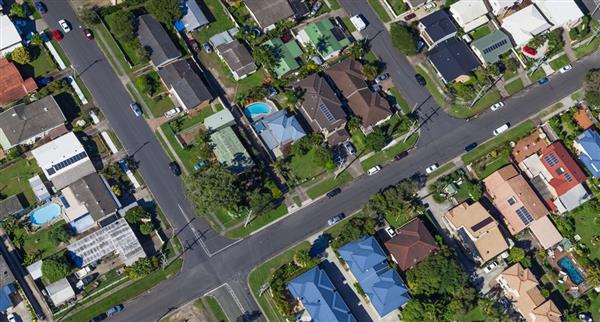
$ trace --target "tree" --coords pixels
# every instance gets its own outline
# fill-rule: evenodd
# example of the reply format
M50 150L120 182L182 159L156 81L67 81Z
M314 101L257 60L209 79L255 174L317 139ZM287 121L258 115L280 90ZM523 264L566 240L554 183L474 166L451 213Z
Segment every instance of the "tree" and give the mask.
M361 39L361 40L356 41L350 46L348 50L351 56L356 60L361 60L366 54L368 50L368 45L366 40L365 39Z
M155 256L150 258L141 258L131 265L125 268L125 272L129 279L133 280L147 275L153 271L159 266L159 261Z
M15 2L15 3L12 4L9 11L9 16L11 17L22 18L26 18L26 11L23 5L20 4Z
M22 65L26 64L31 62L31 57L29 51L24 47L19 47L17 48L11 52L11 59L15 62Z
M126 211L125 218L128 223L132 225L134 225L138 224L144 219L150 219L150 213L144 208L140 206L135 206L137 207L133 207Z
M106 17L107 22L110 26L111 31L118 37L126 41L131 41L135 39L135 27L133 14L129 11L125 10L120 10L111 14Z
M239 212L241 210L240 206L243 196L236 177L220 165L214 165L201 172L197 172L190 176L184 178L184 184L186 193L197 209L202 213L209 212L213 212L219 209L224 209L235 212Z
M62 225L58 225L51 230L50 235L51 239L57 242L57 244L61 242L66 242L70 240L71 236L69 232L66 227L66 226Z
M355 115L351 115L349 119L347 125L350 130L359 130L362 123L362 121L360 117Z
M154 230L154 225L150 222L144 222L146 223L142 223L139 227L140 229L140 233L143 235L151 235Z
M273 46L267 45L263 45L258 47L253 50L253 56L256 63L265 67L271 70L278 66L279 62L277 54L277 49Z
M120 186L117 184L115 184L111 186L111 190L114 194L116 197L120 197L122 194L122 192Z
M587 274L587 279L589 284L593 287L600 286L600 267L597 265L593 265L589 270Z
M334 165L333 159L334 155L332 151L322 145L318 145L313 147L313 162L318 165L326 169L331 170L335 168L335 163Z
M40 34L36 33L32 36L31 40L31 44L39 46L43 45L43 40Z
M305 268L310 266L314 263L312 258L310 257L309 252L308 250L299 250L294 254L293 259L294 263L298 266L302 268Z
M55 282L67 276L69 272L69 266L62 259L50 258L44 260L42 266L42 273L44 277L48 279L51 283Z
M139 87L141 91L151 97L155 95L159 85L155 79L151 76L149 74L145 74L135 79L135 84Z
M373 151L380 151L387 143L387 141L385 136L382 131L378 128L377 128L372 132L366 136L366 142L365 140L366 147Z
M181 16L181 11L177 0L149 0L145 3L145 7L151 15L161 22L168 26L172 25L172 23L178 20Z
M367 80L371 81L376 78L379 73L379 71L378 67L374 64L368 63L369 64L364 64L362 68L362 72L364 76Z
M416 48L416 38L414 32L410 27L403 25L399 23L395 23L391 25L390 34L392 41L393 46L397 48L402 54L409 56L415 55L417 53Z
M261 190L263 189L256 189L251 192L248 196L248 203L250 207L254 214L259 215L263 213L267 212L273 208L273 203L272 205L273 200L271 192L265 191Z
M96 8L94 7L92 8L85 8L81 11L80 18L84 25L88 26L86 27L90 27L92 26L100 23L100 20L97 13L95 12Z
M509 261L513 262L514 263L521 262L525 256L525 251L521 248L517 247L513 247L509 252L509 258L508 256Z

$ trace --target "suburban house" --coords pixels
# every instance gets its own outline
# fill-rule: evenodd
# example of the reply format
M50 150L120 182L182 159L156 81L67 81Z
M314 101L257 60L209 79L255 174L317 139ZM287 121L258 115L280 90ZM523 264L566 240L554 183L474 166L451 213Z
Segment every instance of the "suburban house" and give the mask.
M594 178L600 178L600 135L593 129L588 129L578 136L577 137L574 142L574 148L576 151L579 159L585 166Z
M501 30L496 30L491 33L483 37L473 41L470 45L475 54L484 65L494 64L499 61L501 55L511 50L512 44L509 37Z
M488 22L489 20L487 16L488 10L484 1L485 0L461 0L452 4L449 10L457 24L462 28L465 33L467 33Z
M404 0L404 1L408 6L411 9L415 9L421 6L427 2L427 0Z
M201 27L210 24L208 19L198 4L196 0L182 0L182 13L183 15L181 19L184 28L189 32L197 29Z
M275 28L275 24L279 21L294 16L294 12L288 1L289 0L244 0L244 3L248 9L249 13L263 31L266 32Z
M529 135L517 141L511 152L512 157L517 165L530 156L536 154L540 154L549 144L544 133L540 128Z
M581 106L576 110L578 111L574 114L573 118L577 124L581 129L586 130L588 129L594 125L594 121L592 119L590 115L588 115L588 111L586 107L585 106Z
M451 81L465 82L469 80L471 72L480 66L480 62L473 53L465 42L455 37L452 37L441 42L435 47L429 50L428 59L436 71L439 77L446 83L453 82Z
M61 189L88 175L97 172L83 146L73 132L70 132L31 151L32 155L36 160L38 165L43 171L47 179L50 180L57 189Z
M543 202L539 198L522 175L517 172L513 165L508 165L493 173L483 180L487 194L491 197L492 202L501 214L511 234L516 235L527 227L534 221L547 215L548 211L545 207Z
M276 54L277 62L276 66L272 66L277 77L281 77L299 68L300 67L299 60L303 53L299 45L294 39L290 39L286 44L279 38L274 38L267 41L263 45L269 46Z
M521 0L487 0L490 5L492 9L492 13L496 16L502 16L507 10L512 8L521 3L523 1Z
M208 88L195 69L193 64L185 60L179 60L160 69L158 72L162 81L178 105L185 111L189 111L198 108L206 107L212 101L213 97Z
M443 217L443 219L449 228L452 236L461 241L462 245L467 251L481 265L495 258L509 248L508 244L501 231L497 222L483 206L479 201L469 205L466 201L449 210Z
M406 285L396 270L390 268L387 261L387 256L377 241L372 235L358 240L353 241L339 248L338 253L346 263L362 289L381 318L386 316L395 311L406 304L410 298Z
M244 146L232 128L233 127L226 127L215 132L210 135L210 140L213 151L218 161L227 169L236 174L241 173L254 166L254 162Z
M258 69L251 54L245 46L237 40L232 40L215 47L216 52L229 68L235 80L239 80L244 78L253 73Z
M435 12L419 20L418 28L420 32L421 37L428 46L430 48L434 47L438 44L455 36L458 30L447 12L443 9Z
M563 240L563 237L555 226L549 218L549 216L545 216L536 220L529 225L529 229L533 236L544 250L550 249Z
M71 299L75 297L75 293L72 287L66 277L46 286L46 292L52 303L57 308Z
M256 131L273 156L276 158L287 154L287 149L295 142L306 135L304 130L294 115L288 115L287 110L280 110L255 122L253 126Z
M294 13L294 17L297 21L301 19L310 13L310 11L309 4L307 0L288 0L289 3Z
M72 229L75 234L79 234L96 226L99 221L115 213L122 206L112 191L108 183L100 174L92 173L74 182L62 190L60 199L63 206L63 216Z
M17 301L19 297L15 284L16 281L14 276L4 256L2 254L0 257L0 312L5 312L10 309L14 307L14 305L18 303Z
M2 37L0 37L0 57L4 57L15 49L22 46L22 40L20 35L17 29L13 23L8 16L0 13L0 28Z
M496 279L497 282L503 290L506 297L512 302L513 306L523 317L527 322L544 321L561 321L561 313L551 299L546 300L538 288L539 282L530 270L523 267L521 264L518 263L504 270Z
M115 253L126 266L130 266L140 258L147 257L134 232L124 218L120 218L105 226L72 243L67 247L69 255L78 267L83 267L104 257Z
M406 271L427 258L433 253L439 249L436 241L420 218L415 218L398 229L395 236L383 244L389 253L392 259L402 271Z
M10 216L16 215L20 215L25 209L24 209L23 205L17 196L18 195L13 195L1 200L0 201L0 221Z
M552 26L534 4L531 4L526 7L518 11L503 19L502 24L502 28L510 34L515 44L520 47L526 44L536 36L551 28Z
M591 198L583 184L587 180L586 176L560 141L556 141L542 150L540 154L533 154L522 161L519 166L524 173L530 178L533 185L545 201L550 209L562 213L572 210L576 208Z
M553 25L551 29L555 29L561 27L573 28L581 22L584 15L580 8L574 0L559 1L539 0L531 0L551 24Z
M0 113L0 144L4 150L8 150L13 147L24 144L29 145L33 144L38 140L46 137L55 138L67 132L65 125L66 120L61 109L56 102L53 96L50 95L26 105L25 104L19 105Z
M24 97L29 93L36 90L38 88L35 80L31 77L25 80L23 78L14 63L5 58L0 58L0 106L4 106L14 101L16 101Z
M304 309L298 321L331 322L357 322L344 300L335 287L328 276L325 270L315 267L288 282L287 287L291 294Z
M328 142L331 146L349 139L349 133L345 130L346 122L346 113L343 108L341 103L334 90L324 77L318 73L314 73L298 82L294 86L302 90L303 94L302 100L298 104L298 109L313 131L323 133Z
M312 45L324 60L328 60L337 57L345 47L349 46L351 42L346 36L343 30L333 24L329 18L324 18L308 24L302 29L298 31L296 37L303 46Z
M346 101L352 112L362 119L361 128L364 133L370 133L374 127L383 123L389 119L393 114L388 102L382 96L377 93L372 93L369 89L362 72L362 64L354 59L348 58L326 70L326 73L335 84L341 97L345 97Z
M150 51L150 59L152 64L157 68L163 67L168 64L179 58L182 54L171 39L167 32L158 21L148 14L145 14L138 17L138 37L142 46Z

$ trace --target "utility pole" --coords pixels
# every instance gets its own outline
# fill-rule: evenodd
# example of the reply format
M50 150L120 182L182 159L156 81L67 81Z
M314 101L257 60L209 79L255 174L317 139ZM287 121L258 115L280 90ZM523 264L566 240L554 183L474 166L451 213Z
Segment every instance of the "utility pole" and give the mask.
M261 287L259 291L259 296L262 296L263 293L270 288L270 284L268 283L264 283Z
M245 221L244 226L245 228L248 225L253 218L252 216L251 218L252 210L249 210L248 214Z
M502 72L499 76L488 85L483 87L478 93L477 95L472 102L471 101L470 107L473 107L476 102L493 86L494 86L496 82L502 78L504 74Z
M417 126L418 121L416 120L411 122L413 123L411 124L409 129L403 140L403 142L407 142L405 141L414 134L419 128L418 124Z

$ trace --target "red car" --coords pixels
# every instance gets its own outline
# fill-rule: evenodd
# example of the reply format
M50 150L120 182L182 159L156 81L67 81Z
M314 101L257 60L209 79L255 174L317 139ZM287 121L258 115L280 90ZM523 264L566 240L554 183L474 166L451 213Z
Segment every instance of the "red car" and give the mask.
M93 41L94 37L90 29L84 29L83 31L86 38Z
M405 18L402 18L406 21L408 21L413 19L417 16L416 15L415 13L411 13L409 14L403 17Z
M62 33L58 30L53 30L50 32L52 36L55 40L59 41L63 39Z

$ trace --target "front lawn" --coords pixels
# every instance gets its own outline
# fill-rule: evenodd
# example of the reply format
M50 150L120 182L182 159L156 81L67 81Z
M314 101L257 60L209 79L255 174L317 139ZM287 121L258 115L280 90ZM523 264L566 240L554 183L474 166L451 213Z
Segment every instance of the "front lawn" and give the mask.
M481 322L494 321L491 319L486 315L485 314L480 307L475 307L470 311L465 314L458 319L458 322Z
M600 320L600 295L597 295L597 293L594 299L593 299L590 307L590 311L592 315L594 321L596 321ZM592 294L591 292L590 295Z
M412 110L411 109L411 108L399 92L396 87L391 87L390 90L391 95L388 96L388 99L394 100L391 103L391 105L396 104L399 106L401 111L405 114L410 114Z
M366 137L363 132L359 129L350 129L351 139L352 144L353 144L357 151L357 154L360 155L362 151L366 150Z
M314 162L316 149L311 149L307 154L303 155L293 155L289 164L290 169L293 174L297 179L301 181L312 178L324 172L326 170Z
M375 154L367 159L361 162L362 167L365 171L377 165L380 165L392 159L392 158L400 153L410 149L415 145L418 139L418 135L413 133L405 142L401 142L385 150L375 152Z
M585 45L574 48L574 50L576 54L578 59L583 57L589 55L597 50L600 45L600 37L597 37Z
M569 57L564 54L559 57L549 62L549 64L555 71L569 64L570 62Z
M453 104L450 110L449 109L449 114L455 117L460 118L467 118L473 116L477 114L488 108L495 103L501 100L502 98L501 94L496 90L492 90L482 97L471 107L468 105L464 106L464 105Z
M337 177L333 176L322 181L310 188L307 192L308 198L314 199L352 180L352 176L348 172L344 171Z
M492 32L489 26L485 25L484 25L480 27L471 32L470 34L473 40L476 40L484 37Z
M31 62L23 65L17 64L19 70L24 78L32 77L35 78L42 76L57 69L57 66L48 53L44 51L45 47L34 45L30 45L28 48L31 58Z
M245 237L249 235L253 232L288 214L288 210L286 205L283 203L276 208L266 213L260 215L249 223L246 227L241 226L241 227L232 230L225 233L225 236L231 238L240 238Z
M528 134L536 127L532 120L528 120L524 122L500 135L481 145L469 152L462 155L462 159L465 164L468 164L484 156L493 150L504 144L522 137Z
M523 89L524 87L523 81L519 78L509 83L504 86L507 92L511 95L513 95Z
M157 72L151 71L153 72L148 73L137 78L132 82L136 88L139 92L145 104L150 110L153 117L158 117L162 116L165 112L175 107L171 99L168 94L167 90L162 83L159 76ZM154 80L157 85L156 93L154 97L150 97L148 92L143 89L139 81L146 75ZM164 94L157 94L162 93Z
M222 86L231 90L237 93L241 93L258 86L262 85L264 80L268 78L265 72L262 68L245 78L238 81L234 80L230 70L226 64L214 53L208 54L202 51L199 55L200 60L207 68L211 70Z
M508 150L505 150L492 160L484 164L481 168L477 168L476 171L478 175L479 179L483 179L487 177L497 170L511 163L511 159Z
M381 0L368 0L368 2L374 11L382 22L386 23L391 21L391 18L381 2L379 1Z
M110 32L112 33L115 40L120 51L124 54L128 61L132 66L135 66L146 63L141 58L139 53L140 51L139 47L141 46L136 37L128 41L125 40L120 37L114 36L114 32L113 29L117 28L114 19L115 16L112 16L117 13L113 13L103 17L107 25ZM129 10L127 9L120 9L123 10Z
M210 37L214 35L227 30L231 28L235 27L234 22L228 18L230 17L226 13L224 7L219 0L204 0L203 3L211 13L206 16L210 16L214 17L210 21L209 25L194 32L194 36L199 42L203 43L208 41Z
M41 172L36 163L35 160L30 160L20 159L13 164L1 169L0 172L0 194L7 196L15 195L21 193L23 193L30 205L33 205L36 201L35 197L28 181L32 177Z
M347 30L351 33L357 30L355 26L352 23L349 17L347 16L342 16L342 19Z
M536 71L529 75L527 76L530 78L531 82L536 82L546 76L546 74L544 70L541 67L536 70Z
M389 3L393 10L396 15L399 15L403 13L407 10L407 6L404 2L403 0L384 0L382 1L386 1Z
M200 155L204 147L202 144L192 144L185 147L182 147L177 139L175 129L171 127L170 123L166 123L160 126L169 144L181 160L188 171L192 173L195 171L193 165L201 161ZM160 134L157 131L156 135L162 138Z

